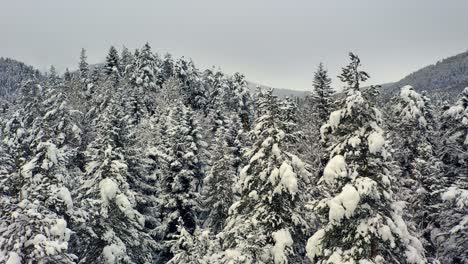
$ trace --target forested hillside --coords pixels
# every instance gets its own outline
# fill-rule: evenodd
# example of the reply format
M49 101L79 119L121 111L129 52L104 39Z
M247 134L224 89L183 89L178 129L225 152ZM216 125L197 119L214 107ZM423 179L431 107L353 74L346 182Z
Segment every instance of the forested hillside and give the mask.
M242 73L228 75L216 69L199 70L192 60L158 54L147 43L139 50L110 48L102 67L90 68L84 48L77 56L77 71L58 75L54 69L44 77L35 74L13 77L22 72L36 73L31 68L19 65L12 76L1 75L9 90L19 90L16 98L0 115L0 263L231 263L361 263L468 263L468 88L458 89L464 83L461 72L451 89L461 92L452 98L455 103L444 108L410 85L401 86L384 109L377 106L378 87L360 87L370 76L362 67L359 57L351 52L339 78L346 87L342 95L336 96L325 66L320 63L314 75L311 95L302 98L288 97L280 98L270 89L252 91ZM435 77L422 81L416 74L411 78L428 90L445 84L445 77ZM447 72L453 71L449 60L435 66L448 65Z
M468 86L468 51L463 53L444 59L432 65L427 66L410 74L399 81L388 85L384 85L385 89L382 89L382 95L387 98L391 97L397 93L400 87L407 85L413 86L415 90L419 92L426 91L431 97L435 97L450 101L466 87Z

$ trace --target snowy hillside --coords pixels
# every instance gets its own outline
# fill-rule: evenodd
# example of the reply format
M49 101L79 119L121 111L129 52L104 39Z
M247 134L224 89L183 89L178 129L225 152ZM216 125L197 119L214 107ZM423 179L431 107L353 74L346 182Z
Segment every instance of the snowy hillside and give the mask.
M466 87L468 86L468 51L463 53L444 59L432 65L427 66L410 74L397 82L390 84L385 84L382 92L384 97L388 98L397 93L399 88L405 85L412 85L417 92L425 91L432 97L439 97L451 101Z

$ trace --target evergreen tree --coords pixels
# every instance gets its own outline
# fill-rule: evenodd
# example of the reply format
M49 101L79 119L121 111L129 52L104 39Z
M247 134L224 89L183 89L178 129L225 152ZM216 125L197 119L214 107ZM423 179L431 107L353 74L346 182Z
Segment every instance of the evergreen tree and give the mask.
M132 53L128 50L128 48L124 46L121 53L121 66L123 75L128 75L128 74L131 70L135 58L134 58Z
M133 67L133 72L131 76L132 81L136 87L140 87L145 90L152 90L156 89L158 83L156 79L158 70L156 59L151 50L150 44L146 43L143 47L138 55L135 59L135 64Z
M58 73L57 72L55 66L51 65L49 71L48 79L48 83L53 86L56 85L58 85L59 79Z
M68 68L66 68L64 75L64 80L68 82L71 81L72 77L72 76Z
M428 98L415 92L411 86L404 86L398 95L393 98L392 102L390 124L390 135L396 150L394 157L400 166L401 174L401 179L399 185L403 187L399 193L400 197L408 203L406 210L407 220L414 222L415 226L412 228L425 235L425 244L428 254L435 253L430 236L431 227L439 220L437 216L437 205L440 201L439 194L443 187L443 183L440 178L440 163L436 156L435 152L436 148L434 140L434 126L435 126L432 109Z
M440 230L433 235L438 245L438 250L439 260L443 263L464 263L468 262L468 255L466 251L468 229L467 225L468 205L468 182L466 178L468 174L468 88L465 88L456 104L445 111L442 117L441 154L441 158L444 163L444 174L447 187L445 191L441 193L442 205L439 216L440 222Z
M56 87L46 88L47 98L39 107L44 108L45 116L37 116L31 124L29 132L28 146L31 150L26 159L22 163L19 171L21 190L13 201L17 201L17 204L9 204L5 209L4 227L0 233L1 250L9 252L10 258L12 254L24 262L29 264L33 261L61 263L73 263L76 257L69 253L68 244L71 232L67 227L73 207L73 202L66 184L71 180L70 175L69 159L70 153L69 136L76 137L78 128L70 126L68 115L70 111L63 97L60 89Z
M198 201L198 193L200 189L203 178L203 166L200 160L200 156L202 144L200 133L193 117L193 111L189 108L180 103L176 103L176 106L171 109L167 125L167 139L165 139L165 161L163 165L163 170L160 181L161 191L159 198L160 202L160 210L162 218L161 224L158 228L159 237L163 242L163 248L160 258L161 261L166 261L172 258L171 247L170 241L173 235L177 234L178 230L177 226L179 221L188 232L192 234L197 226Z
M155 245L151 238L143 230L145 219L135 208L135 193L128 187L131 176L129 172L127 155L125 147L127 143L128 127L123 116L124 112L119 102L122 95L120 88L115 86L115 82L110 80L105 83L106 87L106 101L103 109L97 118L96 129L93 140L86 151L87 162L86 173L79 191L79 197L81 208L87 212L86 221L80 228L79 244L81 244L76 253L82 262L93 261L108 263L146 263L152 261Z
M313 108L315 113L319 119L321 124L326 122L329 116L332 109L332 98L334 93L332 88L330 86L331 80L328 76L327 70L324 67L322 63L320 63L317 70L314 75L313 86L314 91L312 96L312 100Z
M109 75L113 75L117 77L120 76L121 72L120 58L119 57L118 52L114 46L111 46L107 55L105 64L104 68L104 72L109 76Z
M380 126L381 122L381 114L368 99L373 94L366 94L361 90L359 82L367 79L370 75L359 70L360 62L359 57L350 53L351 63L343 69L343 74L339 78L349 86L345 89L346 96L340 103L340 109L331 113L329 121L322 129L324 136L330 143L330 159L324 170L320 183L331 196L322 200L316 205L316 209L320 216L323 225L309 240L307 244L307 254L311 261L319 263L365 262L370 263L426 263L422 246L418 239L410 234L402 217L401 208L393 201L392 186L393 179L390 169L389 154L386 150L384 132Z
M161 65L162 75L164 80L167 80L173 76L174 72L174 62L171 54L167 53L166 53L162 61L162 67Z
M295 254L301 255L299 249L303 247L304 235L308 229L308 224L304 219L304 201L303 191L306 183L307 173L304 168L303 162L295 156L283 150L283 146L285 135L277 99L270 89L263 97L258 106L262 114L256 121L255 130L252 131L252 136L255 142L247 154L249 162L241 171L239 180L241 188L241 195L240 200L234 203L229 210L229 215L222 234L224 247L227 255L231 251L238 252L238 263L285 263L294 258Z
M214 133L215 140L212 144L214 148L211 153L211 167L204 181L202 196L202 205L208 213L205 223L205 226L210 228L215 233L220 232L224 227L225 220L227 219L229 207L236 201L236 185L238 172L239 158L239 149L236 140L237 135L240 124L236 124L236 119L227 120L222 118L224 122L220 122L219 126Z
M238 114L240 118L243 125L243 129L246 131L250 130L252 123L252 114L251 99L248 87L247 86L247 82L244 75L239 73L235 73L232 78L231 83L231 92L229 95L229 104L231 108L235 110Z
M184 104L191 106L195 110L202 109L206 109L208 101L208 92L202 82L199 76L199 72L192 60L187 60L183 57L175 63L174 69L174 73L175 77L179 79L182 85L181 87L182 95L184 99Z
M89 64L87 63L87 59L86 50L83 48L82 48L80 53L79 70L81 80L85 81L88 77L89 71Z

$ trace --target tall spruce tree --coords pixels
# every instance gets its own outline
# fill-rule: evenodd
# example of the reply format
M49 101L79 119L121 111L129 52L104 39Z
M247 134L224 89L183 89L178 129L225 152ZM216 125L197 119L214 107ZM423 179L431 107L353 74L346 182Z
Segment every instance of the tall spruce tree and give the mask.
M108 53L104 67L104 72L109 76L111 75L116 76L120 76L121 74L121 68L119 55L117 49L113 46L111 46Z
M443 180L440 176L441 170L441 164L436 155L435 132L435 124L434 115L429 99L425 96L418 93L410 86L403 86L399 94L392 99L392 105L390 111L390 120L389 125L391 138L395 152L394 158L397 162L400 168L401 174L399 184L402 188L398 196L408 203L405 211L406 219L413 224L412 228L426 238L423 240L428 256L434 257L435 249L431 241L430 233L433 226L439 222L438 216L440 197L440 193L444 185Z
M132 66L133 70L131 77L131 79L135 86L138 87L149 90L156 89L158 81L157 80L157 76L159 69L157 66L156 58L152 52L150 46L147 42L140 51L139 55L135 59L134 65Z
M198 202L198 194L203 176L203 166L201 162L200 155L202 148L202 143L199 129L194 119L193 111L188 107L178 101L176 105L171 108L168 119L165 123L167 130L163 154L164 161L160 180L161 192L159 198L160 201L159 206L161 214L161 224L157 229L163 247L159 257L159 261L166 261L172 258L173 254L171 250L172 245L171 241L178 232L178 225L181 224L187 232L193 233L197 225L197 215L199 211Z
M211 154L211 167L204 181L201 203L207 214L205 226L210 228L215 233L220 232L223 228L228 215L229 208L236 200L236 184L237 180L239 159L238 154L238 148L236 140L240 124L238 123L236 118L227 118L219 125L214 134L215 141L212 143L214 147Z
M384 131L380 126L381 122L381 112L374 107L369 99L372 95L363 92L360 87L360 82L370 78L368 74L360 70L360 61L357 55L350 53L351 63L343 69L340 79L348 85L345 90L346 96L340 103L340 109L331 113L329 121L322 129L323 135L330 144L330 159L324 170L320 183L331 196L317 203L316 209L321 217L322 227L309 240L307 246L307 254L312 262L321 263L426 263L422 246L418 239L410 234L402 217L401 209L394 202L392 190L393 177L390 170L389 157L386 147Z
M441 194L442 203L441 212L439 216L440 222L440 230L433 235L437 243L439 259L442 263L464 263L468 262L468 255L466 250L468 241L467 242L468 227L467 223L468 207L468 182L467 178L468 172L468 86L462 92L457 102L443 113L442 117L441 150L441 158L444 163L444 175L447 187Z
M286 263L296 256L300 257L299 248L303 247L304 239L304 234L308 228L308 224L304 219L304 201L303 191L306 183L307 173L304 169L304 164L299 158L285 151L283 145L286 135L283 129L283 125L277 99L269 89L258 104L262 114L256 121L255 128L252 133L254 144L247 154L249 162L242 170L240 174L241 197L239 201L234 203L229 210L229 215L222 233L224 247L227 255L231 251L238 252L235 263Z
M17 172L12 171L13 175L17 175L20 179L19 184L20 190L6 207L2 208L3 227L0 232L1 251L6 252L10 260L14 257L25 263L31 263L36 261L40 263L73 263L76 258L70 251L68 244L71 233L69 220L73 209L73 202L67 185L70 180L71 164L69 159L73 148L72 138L79 139L79 131L69 116L70 110L60 88L55 86L45 88L46 100L35 105L36 109L41 108L44 115L33 118L25 115L25 119L29 125L28 130L29 137L27 141L29 151L16 166L21 166Z
M79 72L81 80L85 81L89 76L89 63L88 65L86 51L84 48L82 48L80 53L79 68Z
M328 76L327 70L324 67L322 63L320 63L314 75L313 86L312 102L314 111L317 116L322 124L326 122L332 110L332 98L334 93L331 87L331 80Z
M121 89L113 80L108 80L104 85L105 100L96 121L96 129L86 151L87 163L85 175L80 188L78 198L82 209L86 212L86 222L79 227L79 246L76 253L82 262L94 261L106 263L146 263L152 261L156 243L143 230L145 219L136 209L135 194L128 184L132 177L129 172L127 155L125 147L128 139L128 125L124 117L124 111L121 102L122 93Z

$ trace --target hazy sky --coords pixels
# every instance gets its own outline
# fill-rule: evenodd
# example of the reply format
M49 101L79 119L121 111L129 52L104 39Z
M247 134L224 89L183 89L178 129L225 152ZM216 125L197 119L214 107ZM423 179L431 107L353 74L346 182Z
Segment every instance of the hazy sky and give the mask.
M414 70L448 56L468 50L468 0L442 0L320 0L234 0L230 1L216 0L127 1L115 0L83 0L77 1L55 0L0 0L0 55L14 58L33 65L43 70L53 63L62 72L65 67L76 68L81 47L87 48L90 63L103 61L110 44L120 48L124 45L132 49L142 46L147 40L157 53L169 52L178 57L182 56L191 57L200 69L216 65L227 73L244 72L248 80L269 86L303 90L310 89L312 77L318 63L323 61L333 77L337 75L341 67L346 64L348 51L354 51L361 57L364 67L371 75L371 83L381 83L395 81ZM334 79L334 87L343 86Z

